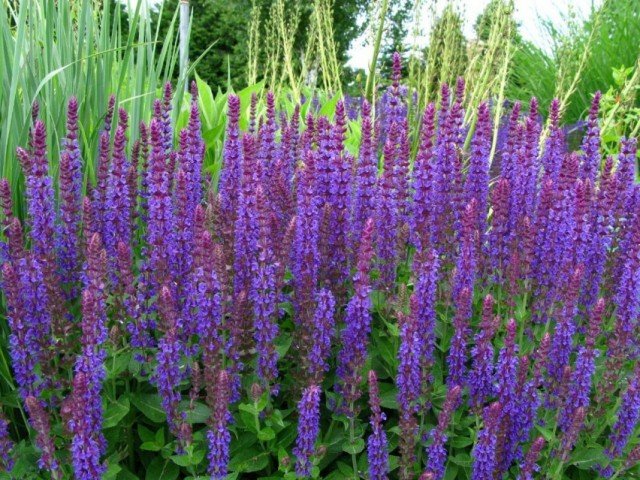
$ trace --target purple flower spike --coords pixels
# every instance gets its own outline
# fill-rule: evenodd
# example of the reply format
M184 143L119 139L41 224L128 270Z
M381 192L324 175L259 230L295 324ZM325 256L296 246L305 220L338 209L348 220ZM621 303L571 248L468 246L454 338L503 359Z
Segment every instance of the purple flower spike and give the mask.
M220 195L220 205L223 222L223 230L229 242L233 242L233 235L232 235L236 217L238 198L236 194L239 190L242 177L242 144L240 140L240 133L238 124L240 115L240 99L235 95L231 94L228 99L227 126L223 157L223 167L220 174L220 178L218 188Z
M316 175L316 163L317 155L312 151L307 151L304 164L299 165L297 174L299 179L297 185L296 227L293 248L292 271L294 278L294 285L296 305L300 316L298 323L310 315L309 308L318 279L320 258L319 257L319 246L320 210L318 202Z
M521 470L517 480L534 480L534 473L539 471L540 468L537 463L540 454L546 443L545 439L542 437L538 437L532 444L521 467Z
M447 452L445 448L445 444L447 440L446 432L452 419L453 414L458 406L462 392L462 388L457 385L449 388L447 394L443 408L438 417L438 423L435 429L432 430L429 435L432 441L430 445L426 447L427 461L426 469L423 475L430 475L431 480L440 480L444 477L447 458Z
M212 480L222 480L227 477L229 458L230 453L229 449L231 440L231 436L228 428L228 424L231 418L229 410L229 405L231 394L231 380L229 375L226 370L222 370L218 375L215 390L215 404L212 410L212 415L210 428L207 432L207 438L209 446L208 460L209 464L208 472Z
M319 431L320 415L320 387L313 385L306 388L302 393L302 397L298 405L298 412L299 416L298 427L298 433L295 447L293 451L297 458L296 467L296 474L302 478L308 478L311 474L312 464L311 460L316 451L315 446Z
M573 350L573 340L576 330L575 317L577 309L578 294L584 270L581 265L575 269L567 287L562 311L559 316L553 336L549 361L547 368L552 378L556 382L560 382L564 368L569 363L569 359Z
M2 466L6 472L11 472L14 463L11 454L14 447L14 443L9 436L9 423L4 415L0 411L0 471L2 471Z
M49 471L53 479L61 479L62 477L60 466L55 456L55 447L51 432L50 419L48 414L39 400L32 396L28 396L25 401L25 405L31 427L37 432L36 445L40 450L40 457L38 461L39 468Z
M155 118L151 124L151 157L149 175L149 218L147 230L147 243L151 250L149 270L153 275L155 281L153 286L158 289L172 277L172 271L170 267L172 260L176 258L174 240L174 219L171 192L170 174L167 170L167 157L165 149L163 133L163 125Z
M339 380L336 390L340 393L349 409L349 414L353 414L353 404L361 395L359 387L361 379L361 370L366 360L371 326L371 309L369 272L373 253L372 241L373 233L373 222L370 218L366 223L363 233L357 263L357 270L354 279L355 293L347 305L345 317L345 327L341 333L341 340L342 346L338 355L337 375Z
M378 383L375 371L370 370L368 375L369 391L369 402L371 410L370 422L372 431L367 440L367 449L369 468L369 475L371 480L385 480L388 478L389 468L387 437L383 427L383 423L386 419L386 415L381 411Z
M414 258L414 268L416 275L414 292L415 302L411 304L412 312L416 319L419 339L418 345L420 349L418 357L421 363L423 388L431 382L431 366L434 360L434 353L436 346L436 299L439 275L439 259L436 251L431 249L424 252L418 252Z
M377 236L376 243L378 260L380 264L380 287L387 290L392 290L395 277L398 247L399 207L399 194L395 180L395 166L397 159L397 140L398 130L397 125L393 123L390 135L384 146L384 170L382 176L378 178L376 216L376 226Z
M400 331L400 346L398 352L398 371L396 379L396 383L398 388L398 404L403 412L413 412L417 410L417 401L421 391L421 376L420 353L421 353L417 314L418 298L415 294L411 296L411 313L401 320Z
M480 408L488 398L492 396L494 392L493 382L494 364L494 349L492 343L493 338L499 324L499 319L493 316L494 299L491 295L487 295L484 300L483 307L482 319L479 333L475 336L474 346L471 351L471 355L473 360L473 366L469 376L469 387L470 403L473 408Z
M563 431L567 431L570 427L570 420L574 417L576 409L589 407L592 379L595 372L595 360L598 355L599 351L595 349L595 342L599 335L605 308L604 300L600 299L591 311L588 331L585 340L585 345L581 346L578 352L575 366L572 373L571 384L563 409L560 411L559 426Z
M185 413L179 411L179 404L181 397L178 387L182 379L182 374L179 369L183 346L179 339L180 320L176 311L175 302L169 289L166 285L160 291L158 308L160 316L161 328L166 334L159 340L157 358L158 364L156 373L154 377L162 403L163 408L166 413L170 431L181 441L182 447L191 442L190 432L185 429L186 421Z
M314 383L320 385L325 374L329 370L329 364L328 362L330 353L335 321L334 317L335 303L334 297L328 289L321 289L316 295L316 308L312 324L314 328L313 338L314 342L313 346L310 351L308 360L309 376Z
M465 188L465 202L468 204L474 198L477 203L476 216L476 227L482 240L486 227L487 207L489 179L489 156L491 148L492 134L490 113L488 104L483 103L479 105L478 114L478 118L471 148L471 156L469 164L469 172L466 179Z
M21 396L25 399L36 392L36 383L38 379L35 368L37 358L31 350L34 334L26 321L27 317L26 306L23 299L20 278L12 263L6 262L2 268L2 281L6 299L7 319L10 330L9 341L9 350L11 355L14 378L16 382ZM23 267L24 263L20 262L18 266Z
M484 426L478 435L477 442L472 451L473 463L472 471L471 480L484 480L494 478L494 471L496 467L496 455L497 439L502 411L502 407L499 402L494 402L493 404L485 408L483 415Z
M362 112L362 130L359 156L356 168L356 174L354 182L355 186L351 238L351 250L355 250L355 246L363 226L366 220L374 208L375 198L375 187L377 175L377 160L374 147L375 142L371 114L371 107L367 101L363 99Z
M77 373L74 378L73 385L73 399L72 418L69 422L69 428L74 434L71 447L72 460L75 478L79 480L91 480L102 477L106 469L106 464L100 461L106 443L100 429L95 431L93 419L94 415L102 416L102 411L96 412L92 411L95 406L101 406L100 398L97 403L92 397L92 392L95 388L90 378L83 373Z
M582 143L583 158L581 175L583 179L588 180L594 185L597 174L600 169L601 158L600 147L600 128L598 122L598 118L600 103L602 96L601 92L597 91L594 95L589 112L587 124L587 130Z
M130 212L131 208L131 200L127 176L129 168L129 162L126 155L126 131L121 123L116 129L111 167L107 184L105 204L106 208L104 220L104 243L111 262L110 269L115 270L115 260L117 253L117 244L120 240L129 245L132 231Z
M31 229L32 246L34 253L44 256L50 256L53 252L55 233L54 223L55 219L54 204L54 192L51 178L48 174L48 162L46 150L46 131L43 121L37 120L34 126L33 135L34 148L30 169L27 173L26 188L27 204Z
M470 332L469 323L471 312L471 293L468 288L464 288L456 298L457 309L453 321L454 329L454 334L451 340L451 344L447 360L447 364L449 368L449 375L447 379L448 385L462 385L466 384L467 343Z
M270 213L265 193L259 185L257 189L258 221L260 233L257 247L258 251L257 273L252 280L251 298L254 315L254 336L258 358L257 365L257 375L264 383L265 388L270 386L278 376L277 361L278 355L275 349L275 340L278 334L277 313L277 306L276 275L278 267L270 240Z
M431 233L432 223L435 219L434 205L432 196L436 187L434 180L435 168L433 164L434 152L435 112L435 105L431 102L425 110L422 120L422 128L420 134L420 146L415 161L413 172L413 193L412 214L410 221L412 243L423 250L429 244L433 244L434 239Z
M617 458L621 456L637 424L640 419L640 367L637 367L622 398L621 405L617 415L617 421L613 426L610 438L611 445L606 451L607 456L612 459Z
M67 124L67 133L64 144L64 150L61 156L60 165L60 217L61 223L59 228L57 240L58 250L58 259L62 280L66 284L71 286L70 297L74 296L75 292L73 288L79 281L79 259L78 244L80 227L82 194L82 161L78 141L78 102L73 96L68 103Z

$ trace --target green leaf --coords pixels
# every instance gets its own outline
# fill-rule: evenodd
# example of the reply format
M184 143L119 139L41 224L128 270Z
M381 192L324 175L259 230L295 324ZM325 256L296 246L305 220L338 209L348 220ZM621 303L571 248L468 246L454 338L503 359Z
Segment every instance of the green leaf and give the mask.
M325 103L319 111L318 116L325 116L330 118L334 115L337 103L341 97L341 93L337 93L332 99Z
M361 438L356 438L353 443L349 441L344 443L342 447L342 450L347 453L352 455L354 454L358 454L364 450L365 446L365 441Z
M256 472L265 468L269 462L269 452L262 452L252 449L248 449L239 452L231 456L230 469L237 472L244 473Z
M157 457L152 460L147 469L145 477L145 480L175 480L179 475L181 469L169 459L166 459Z
M269 441L275 438L276 435L273 429L269 427L265 427L267 428L261 429L258 433L258 439L261 441Z
M156 431L155 436L155 441L158 445L163 446L165 445L164 436L164 427L161 427Z
M118 474L117 479L120 480L139 480L139 477L132 473L125 467L124 466Z
M143 442L155 442L155 437L156 433L155 433L148 428L143 425L138 425L137 430L138 430L138 434L140 438Z
M116 402L109 404L105 410L103 425L104 428L109 428L117 426L120 421L129 413L130 409L130 403L128 398L121 396Z
M131 352L125 352L116 355L112 357L106 362L107 372L107 379L115 378L116 377L127 369L131 360Z
M550 441L554 438L554 435L552 431L538 425L537 424L536 428L548 443Z
M578 449L572 454L570 463L580 469L591 469L594 465L607 463L608 459L604 453L604 447L597 445L590 445L584 448Z
M171 460L178 465L182 467L194 466L199 464L204 460L205 450L197 450L191 454L177 455L171 456Z
M121 471L122 469L117 463L113 463L109 462L107 470L103 476L103 480L110 480L116 478Z
M346 477L344 478L348 478L353 476L353 470L351 466L343 462L337 462L337 466L340 473Z
M139 393L131 395L131 402L135 405L138 410L150 420L156 423L163 423L166 419L166 415L161 405L161 400L157 394L150 394Z
M450 446L461 449L465 448L473 444L473 438L470 436L459 436L452 438L449 442Z
M457 465L464 467L471 467L472 463L472 460L469 454L465 452L456 455L452 457L450 455L449 460Z
M211 415L211 410L203 403L199 402L195 402L193 410L188 408L190 402L186 401L181 403L181 408L186 411L187 422L191 424L199 424L206 423L207 419L209 419Z
M145 442L141 444L139 448L142 450L151 451L159 451L162 449L163 445L159 445L155 442Z

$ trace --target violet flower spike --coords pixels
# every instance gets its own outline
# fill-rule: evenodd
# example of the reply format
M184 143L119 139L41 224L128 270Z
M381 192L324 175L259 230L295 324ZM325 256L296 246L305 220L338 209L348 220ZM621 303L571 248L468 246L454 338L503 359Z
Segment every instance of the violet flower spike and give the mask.
M500 402L495 402L484 409L483 417L484 425L478 436L477 442L472 451L473 462L471 480L484 480L493 478L493 473L496 467L496 457L497 437L499 424L502 413Z
M217 378L215 400L210 426L207 435L209 450L207 457L209 462L208 472L213 480L222 480L227 477L229 458L230 453L229 448L231 440L231 436L228 428L228 424L231 419L229 408L229 404L231 393L230 377L226 370L221 370Z
M367 440L367 452L369 468L369 475L371 480L385 480L388 478L389 468L387 437L383 427L383 423L386 419L386 415L381 411L378 383L375 371L370 370L368 375L369 393L369 402L371 410L370 424L372 431Z
M440 480L444 477L447 458L447 453L445 446L447 439L446 431L450 424L454 413L460 402L460 398L462 393L462 389L459 385L455 385L448 388L445 402L443 408L438 416L438 424L430 433L431 443L426 447L427 461L426 469L424 475L431 475L431 480Z
M304 389L302 393L302 397L298 405L299 418L298 425L298 433L295 446L292 453L297 457L296 468L297 477L306 478L311 475L312 462L310 458L316 453L315 446L319 431L320 411L320 387L313 385Z
M316 295L316 308L312 324L315 330L313 334L314 343L310 351L308 360L309 376L315 384L321 384L325 373L329 371L329 359L335 322L334 314L335 308L335 300L329 289L320 289Z

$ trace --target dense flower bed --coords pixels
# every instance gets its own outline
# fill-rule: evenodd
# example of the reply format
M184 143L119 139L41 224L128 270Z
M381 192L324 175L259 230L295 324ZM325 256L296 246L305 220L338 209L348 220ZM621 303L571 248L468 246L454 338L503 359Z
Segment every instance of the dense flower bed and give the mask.
M0 465L20 479L38 474L28 460L36 451L41 478L238 478L500 479L631 477L639 460L640 370L637 361L640 278L640 187L635 184L636 139L622 139L618 157L601 159L596 93L580 151L568 152L554 101L547 131L540 122L535 98L525 115L517 103L496 150L489 104L481 103L469 146L464 118L464 83L460 79L454 93L444 84L439 104L426 107L420 132L409 131L398 56L393 83L382 104L384 124L364 100L359 119L349 124L344 103L337 103L333 121L324 116L278 113L274 96L268 92L264 117L230 93L223 166L215 182L202 173L204 146L195 91L187 127L178 133L175 150L169 85L149 124L139 125L139 140L128 146L128 114L110 104L101 136L97 180L83 197L83 161L78 145L77 100L71 99L56 189L48 165L45 124L35 113L30 144L17 152L26 180L27 212L25 229L13 212L8 182L0 183L4 232L2 278L10 330L9 346L17 394L5 402L5 413L23 408L25 423L0 421ZM345 147L345 138L360 136L357 159ZM249 130L240 132L241 109L249 107Z

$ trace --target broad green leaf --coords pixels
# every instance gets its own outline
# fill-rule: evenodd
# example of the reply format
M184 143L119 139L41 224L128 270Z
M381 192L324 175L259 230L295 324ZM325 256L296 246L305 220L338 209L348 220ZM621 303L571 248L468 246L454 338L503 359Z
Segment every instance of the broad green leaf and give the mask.
M171 456L171 460L178 465L182 467L194 466L198 465L203 461L205 454L205 450L197 450L190 455L185 454L183 455L175 455Z
M117 401L109 404L105 410L103 424L103 428L109 428L117 426L120 421L129 413L130 409L130 403L128 397L120 397Z
M149 451L160 451L164 445L160 445L155 442L145 442L141 444L139 448L142 450Z
M570 463L580 469L590 469L594 466L599 464L603 465L607 463L608 459L604 453L604 447L597 445L590 445L585 448L576 449L571 456Z
M364 450L365 446L365 441L361 438L357 438L352 442L348 441L343 444L342 449L345 452L352 455L354 454L358 454Z
M161 405L161 400L157 394L151 394L137 393L130 396L131 401L141 413L147 417L147 418L156 423L163 423L166 419L166 414Z
M117 463L113 463L109 462L108 463L107 471L104 473L103 480L108 480L115 479L122 470L122 469Z
M166 459L157 457L152 460L147 469L145 477L146 480L174 480L179 477L180 470L178 466L169 459Z
M258 439L262 441L269 441L275 438L276 435L273 429L269 427L265 427L267 428L261 429L258 433Z

